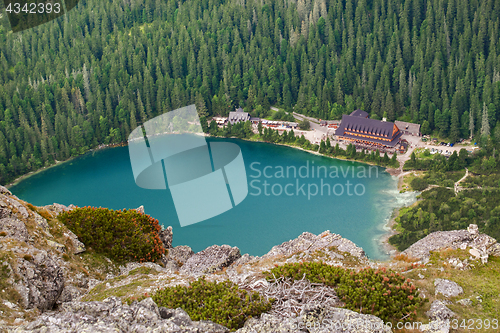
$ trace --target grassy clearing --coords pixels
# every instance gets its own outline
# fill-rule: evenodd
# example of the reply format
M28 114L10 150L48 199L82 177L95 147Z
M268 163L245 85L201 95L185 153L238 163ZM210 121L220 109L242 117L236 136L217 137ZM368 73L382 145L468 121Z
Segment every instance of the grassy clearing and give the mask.
M449 300L452 304L446 305L449 309L456 313L459 327L463 320L468 324L474 320L480 319L485 320L500 319L500 257L490 257L489 262L483 265L479 260L470 261L470 256L466 250L445 250L440 252L432 254L431 259L425 267L418 267L404 274L409 278L412 279L419 289L423 291L429 300L418 312L416 321L420 321L426 324L429 320L425 314L430 308L431 303L436 299L443 300ZM442 295L435 295L434 281L438 278L447 279L457 283L463 288L464 293L456 297L446 298ZM452 267L447 261L452 258L457 258L461 260L468 259L471 265L471 269L461 270ZM492 328L488 329L479 329L475 326L473 330L460 328L451 332L493 332ZM464 306L456 301L467 298L473 302L472 306ZM418 276L424 276L423 280Z
M105 283L113 283L113 279L102 283L93 288L85 297L83 297L82 301L101 301L109 297L114 296L121 298L124 302L128 298L139 298L144 295L143 289L149 287L156 279L147 278L139 276L138 278L131 282L127 284L116 287L107 288ZM114 282L118 282L122 280L117 280Z
M400 193L403 193L408 191L412 191L411 185L410 185L412 180L424 174L423 172L414 171L402 177L401 183L400 183L399 187Z

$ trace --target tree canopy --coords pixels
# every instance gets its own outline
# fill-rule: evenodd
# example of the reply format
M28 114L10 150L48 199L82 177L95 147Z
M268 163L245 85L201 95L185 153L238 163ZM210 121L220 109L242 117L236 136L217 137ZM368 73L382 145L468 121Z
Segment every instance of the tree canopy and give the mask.
M264 113L273 105L323 119L336 119L357 108L365 109L374 117L419 122L428 133L436 132L453 140L473 134L486 136L500 133L496 125L500 118L500 53L499 32L500 2L495 0L473 1L438 0L264 0L108 1L82 0L74 10L53 21L19 33L11 33L0 27L0 182L4 183L19 175L84 152L100 144L123 142L134 128L152 117L185 105L196 103L201 116L224 115L238 106L254 109L260 106Z

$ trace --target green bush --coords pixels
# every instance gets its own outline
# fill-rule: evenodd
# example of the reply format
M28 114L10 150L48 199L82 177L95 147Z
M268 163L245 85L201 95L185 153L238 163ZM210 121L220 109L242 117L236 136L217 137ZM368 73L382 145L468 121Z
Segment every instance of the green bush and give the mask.
M398 273L388 271L384 268L377 270L369 268L363 269L358 272L345 268L335 267L319 262L307 262L303 263L288 264L274 268L270 271L264 273L266 277L270 281L281 276L298 280L304 277L313 283L322 283L335 288L338 296L345 304L345 308L361 313L374 315L385 321L394 322L404 320L408 321L415 318L417 306L422 303L415 286L409 282L411 281Z
M233 331L243 326L246 320L250 317L259 315L270 310L273 300L265 301L257 292L249 293L245 290L240 289L230 281L225 281L220 283L207 281L203 278L191 283L190 286L180 286L170 287L158 290L151 298L160 306L174 309L179 307L185 310L193 320L197 321L202 320L209 320L227 327Z
M427 188L428 186L428 185L427 181L421 178L414 178L411 182L410 184L413 190L417 191L421 191Z
M148 261L154 261L160 258L164 251L164 247L159 236L161 228L157 220L148 215L139 213L135 210L111 210L104 208L83 207L74 209L70 211L61 213L57 218L63 223L88 247L90 247L95 251L118 261L128 261L132 260L141 262Z
M308 120L304 119L305 120L300 121L298 125L301 130L309 130L310 128L310 122Z

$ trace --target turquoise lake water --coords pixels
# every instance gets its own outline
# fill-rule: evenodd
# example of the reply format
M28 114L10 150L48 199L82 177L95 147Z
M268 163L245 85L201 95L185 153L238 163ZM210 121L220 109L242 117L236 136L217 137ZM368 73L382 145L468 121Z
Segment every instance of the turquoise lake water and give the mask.
M342 235L362 247L371 259L387 259L387 255L381 248L379 239L384 232L384 225L388 220L394 208L402 206L413 201L415 197L397 192L397 180L381 168L358 163L326 158L288 147L230 139L207 138L208 141L224 141L236 143L240 146L246 166L249 193L245 200L234 208L220 215L196 224L184 227L180 226L170 192L166 190L146 190L135 185L127 147L112 148L90 152L69 162L61 164L25 179L9 189L18 197L37 206L49 205L55 202L67 205L105 207L113 209L134 208L144 204L146 213L158 219L163 226L173 226L173 245L189 245L196 252L214 244L238 246L242 252L260 256L268 252L273 246L297 237L304 231L318 234L326 230Z

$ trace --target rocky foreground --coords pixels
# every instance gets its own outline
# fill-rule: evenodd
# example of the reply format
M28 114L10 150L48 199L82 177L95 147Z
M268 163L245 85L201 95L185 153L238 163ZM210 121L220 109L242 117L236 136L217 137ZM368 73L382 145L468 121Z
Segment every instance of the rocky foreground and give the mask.
M452 303L469 308L476 300L466 299L454 300L465 292L459 284L446 279L425 277L437 264L431 260L432 253L443 249L464 251L469 258L454 257L446 262L453 271L467 270L479 265L487 265L489 256L500 256L500 245L492 238L479 232L474 224L467 230L436 232L419 241L403 252L405 260L382 263L370 261L362 249L350 241L328 231L315 235L305 232L297 238L276 246L262 257L242 255L237 247L214 245L195 254L188 246L172 247L172 228L162 229L161 238L168 251L160 265L152 263L130 263L125 266L118 266L106 258L90 253L72 232L54 218L62 211L73 208L55 204L44 207L34 207L20 200L4 188L0 188L0 331L21 332L230 332L227 328L209 321L192 321L182 309L159 308L148 295L165 286L186 285L203 275L209 281L230 280L245 289L257 291L265 296L277 299L270 312L248 320L239 333L260 332L264 333L291 332L392 332L379 318L343 309L334 289L329 287L313 288L307 280L290 282L282 281L271 284L263 278L262 272L285 263L320 260L329 264L355 269L362 267L386 267L412 273L421 281L421 293L431 301L426 314L428 324L418 329L424 332L449 332L450 321L458 315L447 307ZM410 261L412 268L418 266L425 267L418 271L405 268ZM318 323L327 321L333 325L326 327ZM315 301L303 302L304 295Z

